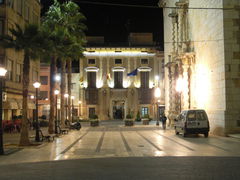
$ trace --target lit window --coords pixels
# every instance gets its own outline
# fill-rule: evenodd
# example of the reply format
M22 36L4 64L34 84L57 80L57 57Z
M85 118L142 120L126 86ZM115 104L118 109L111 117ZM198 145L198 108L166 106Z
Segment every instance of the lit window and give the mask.
M33 74L32 78L33 77L32 81L34 82L38 81L38 72L34 70L33 70L32 74Z
M7 65L7 74L8 78L7 76L8 80L11 80L12 82L13 78L13 61L12 60L8 60Z
M22 65L18 63L17 62L16 69L16 82L19 82L19 84L22 80L22 75L21 77L22 72L21 74L22 70Z
M142 117L145 117L143 116L148 115L148 107L142 107Z

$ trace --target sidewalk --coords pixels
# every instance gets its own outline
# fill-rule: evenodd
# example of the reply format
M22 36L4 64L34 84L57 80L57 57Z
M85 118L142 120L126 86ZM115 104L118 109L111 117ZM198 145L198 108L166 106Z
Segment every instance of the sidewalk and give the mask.
M231 137L240 139L240 134L228 134L228 137Z

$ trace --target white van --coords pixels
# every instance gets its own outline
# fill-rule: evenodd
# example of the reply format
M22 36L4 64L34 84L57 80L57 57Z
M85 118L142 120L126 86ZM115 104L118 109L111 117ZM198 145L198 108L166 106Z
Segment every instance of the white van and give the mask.
M209 121L206 113L205 110L183 110L180 115L179 114L176 120L175 118L175 123L174 128L175 126L175 132L177 136L180 133L182 133L185 138L187 134L204 134L205 137L208 137L209 129L210 129L209 125Z

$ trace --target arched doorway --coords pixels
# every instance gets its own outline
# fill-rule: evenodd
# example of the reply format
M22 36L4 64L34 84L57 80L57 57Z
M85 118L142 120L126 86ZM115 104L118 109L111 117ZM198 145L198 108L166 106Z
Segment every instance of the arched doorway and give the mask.
M125 102L122 100L115 100L117 101L113 101L113 118L116 119L123 119L125 115L124 112L124 106Z

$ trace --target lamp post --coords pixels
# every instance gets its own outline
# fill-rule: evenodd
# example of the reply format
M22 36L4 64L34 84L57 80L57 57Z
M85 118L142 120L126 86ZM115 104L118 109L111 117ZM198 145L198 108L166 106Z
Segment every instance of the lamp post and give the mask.
M35 82L33 85L36 90L36 103L35 101L36 105L35 117L36 123L36 131L35 140L36 142L40 142L39 129L38 114L38 89L40 88L41 84L39 82Z
M73 117L74 105L74 98L76 97L72 96L71 95L72 105L72 123L74 118Z
M3 141L3 133L2 118L2 100L3 98L2 99L3 89L2 91L3 87L3 78L4 78L7 71L5 68L1 67L0 68L0 155L3 155L4 154Z
M55 78L55 79L58 83L59 81L60 83L61 77L60 75L56 75Z
M55 109L56 107L55 121L55 134L59 133L58 132L57 128L58 124L58 114L57 110L58 112L57 106L58 98L59 90L55 90L54 93L56 97L56 101L55 106L56 106Z
M181 95L182 97L183 85L183 80L180 76L177 80L176 85L176 90L179 94L179 110L181 114L181 108L182 110L181 105L181 97L182 99Z
M80 117L82 113L81 112L81 108L82 110L81 105L82 107L82 101L78 101L79 107L79 115Z
M64 94L64 96L66 99L66 106L65 104L66 110L66 120L68 120L68 113L67 109L68 101L69 94Z
M158 105L160 101L161 91L159 87L158 86L155 90L154 94L156 99L156 104L157 108L156 113L157 111L157 118L156 125L159 126L159 110L158 106L160 105Z

